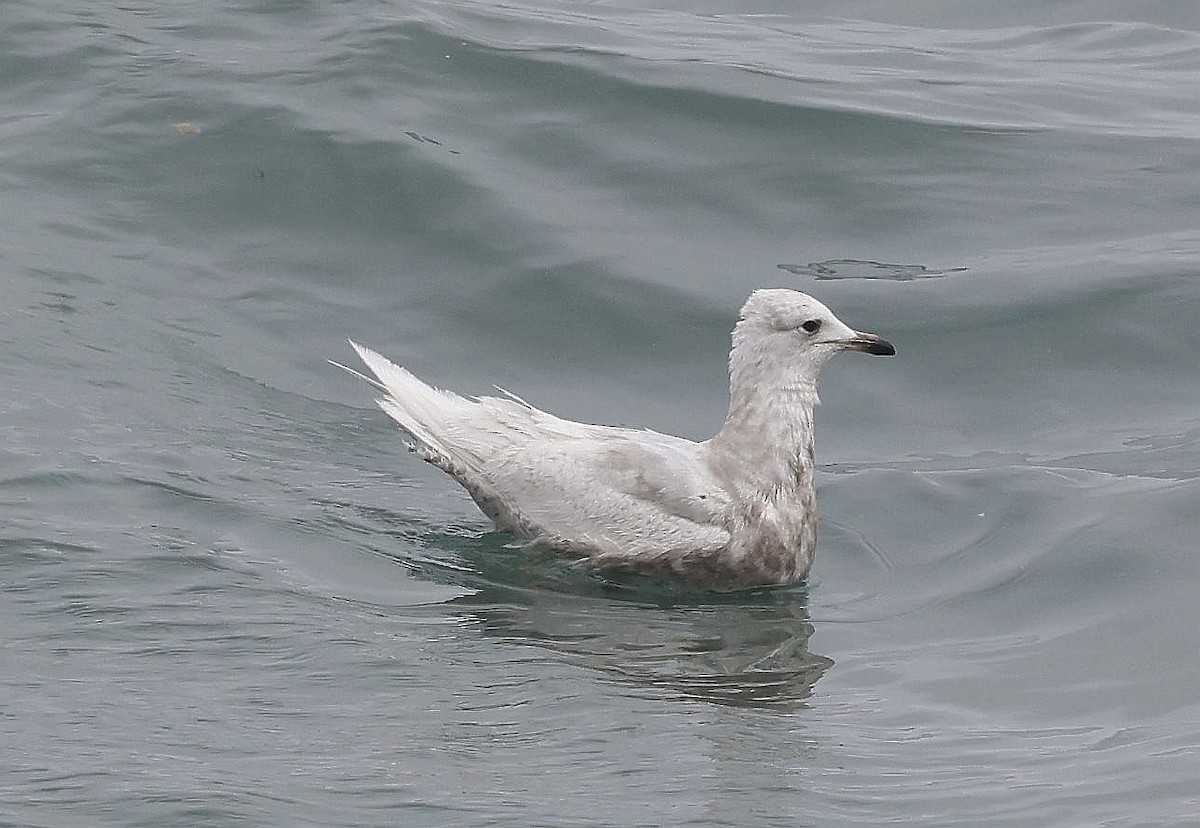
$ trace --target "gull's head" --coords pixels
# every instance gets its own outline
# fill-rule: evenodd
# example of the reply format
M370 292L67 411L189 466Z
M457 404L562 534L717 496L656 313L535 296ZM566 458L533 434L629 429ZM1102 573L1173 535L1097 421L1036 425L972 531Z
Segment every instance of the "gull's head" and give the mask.
M734 381L752 382L757 377L767 379L771 377L790 385L811 385L814 389L821 366L833 355L843 350L855 350L874 355L891 356L896 352L891 343L875 334L854 330L842 322L822 303L802 292L779 288L754 290L743 306L733 336L733 349L730 360Z

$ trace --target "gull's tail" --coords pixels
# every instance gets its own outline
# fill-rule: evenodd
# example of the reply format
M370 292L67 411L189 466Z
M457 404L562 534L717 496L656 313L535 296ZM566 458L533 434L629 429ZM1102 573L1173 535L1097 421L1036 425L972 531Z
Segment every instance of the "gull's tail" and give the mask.
M330 363L366 381L382 394L376 400L380 408L397 422L415 441L410 447L425 458L453 474L466 459L438 434L468 418L476 403L451 392L435 388L423 382L406 369L396 365L381 355L350 340L350 344L375 377L375 379L330 359Z

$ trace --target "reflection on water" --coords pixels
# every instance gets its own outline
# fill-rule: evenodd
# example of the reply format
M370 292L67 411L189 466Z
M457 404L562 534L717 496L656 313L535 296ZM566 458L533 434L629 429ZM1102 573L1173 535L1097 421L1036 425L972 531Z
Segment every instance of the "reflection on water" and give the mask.
M466 552L481 577L475 593L454 599L451 604L464 610L464 618L497 638L546 648L573 664L592 669L634 689L733 706L766 709L793 709L802 706L816 681L833 665L832 660L807 650L813 627L808 618L805 592L799 589L763 590L737 594L687 593L657 585L612 581L585 574L560 562L513 550L487 549L489 538L480 538L480 548Z
M448 603L463 611L463 620L500 639L546 648L573 664L594 669L639 690L741 707L785 709L800 707L816 682L834 662L807 649L812 630L804 588L766 589L734 593L687 592L661 583L624 575L619 581L591 573L546 552L506 546L510 536L498 532L482 533L451 527L438 530L419 523L420 543L414 543L418 526L399 519L404 528L394 536L405 541L401 555L393 544L376 550L419 577L468 591Z

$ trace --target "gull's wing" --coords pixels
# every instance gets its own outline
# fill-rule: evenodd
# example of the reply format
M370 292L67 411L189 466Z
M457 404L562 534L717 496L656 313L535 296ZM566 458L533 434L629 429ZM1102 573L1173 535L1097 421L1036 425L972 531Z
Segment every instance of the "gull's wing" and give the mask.
M523 537L587 556L639 557L674 550L712 551L725 546L730 538L721 521L728 499L704 462L704 445L654 432L589 425L561 419L538 409L513 396L471 399L429 386L389 360L351 342L377 380L346 368L382 392L376 402L412 437L411 447L425 459L452 475L499 526Z
M497 455L481 470L491 501L476 500L500 524L522 536L585 556L602 556L608 564L648 556L713 551L726 547L730 537L722 522L729 499L705 466L702 445L652 432L571 424L585 432L577 436L527 443Z
M367 382L381 393L375 402L412 437L410 447L427 460L469 485L461 476L476 473L494 456L532 439L550 439L574 434L578 425L549 415L515 398L503 399L492 397L473 399L430 386L402 367L371 350L351 341L352 346L373 374L373 378L335 362L330 362Z

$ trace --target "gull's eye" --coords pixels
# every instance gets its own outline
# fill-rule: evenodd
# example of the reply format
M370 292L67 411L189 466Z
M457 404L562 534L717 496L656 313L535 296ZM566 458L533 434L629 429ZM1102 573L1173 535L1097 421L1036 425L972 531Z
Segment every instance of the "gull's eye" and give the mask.
M801 324L801 329L805 332L811 335L817 333L821 327L821 321L817 319L810 319Z

